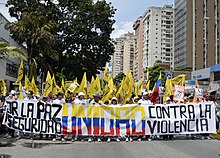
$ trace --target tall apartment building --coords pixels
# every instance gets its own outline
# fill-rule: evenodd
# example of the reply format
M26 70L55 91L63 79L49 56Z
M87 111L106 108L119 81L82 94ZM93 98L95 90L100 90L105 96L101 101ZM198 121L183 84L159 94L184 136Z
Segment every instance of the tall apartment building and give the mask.
M175 68L181 68L183 69L188 68L193 70L197 70L209 67L209 66L220 63L220 57L219 36L220 26L219 22L220 2L219 0L175 0Z
M121 72L122 72L125 74L127 74L128 70L131 70L132 74L133 72L134 51L134 44L135 46L134 39L134 34L132 33L127 33L116 39L114 41L115 50L114 54L112 58L112 77L114 77Z
M143 23L142 16L138 17L133 26L133 28L135 32L135 47L134 56L134 60L133 75L136 80L140 80L143 75L142 59L143 43Z
M143 18L143 51L142 49L143 57L143 69L146 69L147 67L151 67L154 65L155 61L159 60L163 63L168 63L173 69L174 65L174 10L172 6L170 5L166 5L163 7L151 7L144 13Z

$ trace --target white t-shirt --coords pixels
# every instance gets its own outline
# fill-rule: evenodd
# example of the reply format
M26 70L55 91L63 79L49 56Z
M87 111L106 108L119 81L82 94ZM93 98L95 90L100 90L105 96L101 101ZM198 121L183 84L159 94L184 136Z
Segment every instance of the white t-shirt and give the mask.
M60 99L57 99L52 102L55 104L64 104L65 102L65 100L64 99L58 100Z
M77 105L80 105L85 104L85 100L84 99L80 100L81 99L76 99L76 101L75 99L73 103Z
M146 100L142 98L142 99L138 101L138 104L146 105L150 105L148 104L153 105L153 104L150 100Z

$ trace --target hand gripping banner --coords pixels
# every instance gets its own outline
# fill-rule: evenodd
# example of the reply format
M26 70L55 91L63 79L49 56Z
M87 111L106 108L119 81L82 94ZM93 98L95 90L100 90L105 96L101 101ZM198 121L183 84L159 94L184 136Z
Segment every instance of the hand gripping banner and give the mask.
M98 105L78 105L66 104L62 105L56 104L48 104L40 102L33 102L21 100L15 101L6 101L5 104L7 108L5 112L4 123L10 128L20 131L30 133L53 134L89 135L100 135L104 136L107 135L112 136L135 135L153 135L176 134L188 134L211 133L216 132L215 109L215 105L211 102L207 102L191 104L171 104L165 105L161 104L151 105L125 105L119 106L112 105L108 106Z

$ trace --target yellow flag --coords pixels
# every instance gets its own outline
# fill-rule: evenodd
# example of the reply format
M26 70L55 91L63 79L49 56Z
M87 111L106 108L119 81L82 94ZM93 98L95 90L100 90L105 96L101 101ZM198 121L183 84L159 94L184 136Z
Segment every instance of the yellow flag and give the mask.
M82 93L87 94L87 80L86 73L85 71L80 85L77 91L79 93L80 92L84 92Z
M39 90L37 86L36 85L35 80L33 75L31 83L32 87L32 90L34 94L38 95L39 94Z
M123 96L123 87L125 78L123 76L123 78L121 82L120 86L116 94L116 96L118 99Z
M127 86L128 84L128 89L127 89L125 97L123 103L125 104L128 98L129 99L130 98L132 94L132 90L134 82L133 76L132 75L130 71L129 71L126 77L128 77L125 83L126 83Z
M66 89L64 78L62 78L61 83L60 92L64 93L65 95Z
M46 81L44 91L44 96L48 96L50 92L52 92L53 87L52 86L53 83L52 82L51 76L49 70L47 74Z
M98 94L96 93L100 94L101 91L100 78L98 75L95 80L93 82L90 87L89 96L91 99L93 95L94 94Z
M170 97L173 93L172 86L171 79L167 78L165 85L165 90L164 99L163 97L164 103L166 101L166 97Z
M0 89L3 94L3 96L6 96L7 88L6 84L4 80L5 79L0 78Z
M105 88L102 100L103 102L107 100L108 100L113 97L116 91L116 89L113 82L113 79L111 78L108 83L108 84Z
M134 89L135 97L138 97L138 83L136 83L138 82L134 83Z
M176 77L171 79L171 82L172 84L184 86L185 84L185 79L186 75L184 74L180 75L179 75Z
M14 83L17 83L22 80L23 76L24 70L23 60L21 60L20 67L19 68L17 81Z
M58 90L58 85L57 87L56 81L54 76L53 74L52 81L52 88L53 86L52 93L53 95L57 94Z
M147 69L146 80L147 82L149 79L149 69Z
M20 95L19 93L19 99L24 99L22 88L22 85L20 81L19 84L19 91Z
M147 81L146 90L144 91L148 92L150 89L150 80Z
M138 94L141 94L143 90L143 81L144 79L142 77L138 84Z
M107 82L112 78L110 77L106 66L104 72L104 76L103 80Z
M30 81L26 75L25 76L25 84L26 90L32 90L32 86L30 82Z

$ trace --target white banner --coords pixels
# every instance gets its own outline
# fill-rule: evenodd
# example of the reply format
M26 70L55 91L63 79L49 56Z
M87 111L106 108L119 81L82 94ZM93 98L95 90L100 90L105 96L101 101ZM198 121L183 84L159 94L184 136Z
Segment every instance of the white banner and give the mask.
M67 104L63 105L51 104L47 104L39 102L17 101L7 101L7 112L6 110L4 121L7 126L13 129L25 132L34 133L57 134L88 135L108 135L112 136L133 135L153 135L176 134L188 134L211 133L216 132L215 110L215 106L212 102L208 102L192 104L174 104L162 105L158 104L154 105L125 105L119 106L112 105L108 106L96 105L77 105Z

